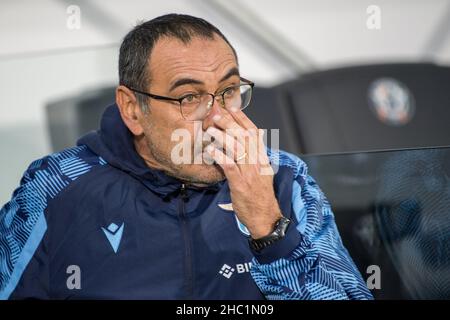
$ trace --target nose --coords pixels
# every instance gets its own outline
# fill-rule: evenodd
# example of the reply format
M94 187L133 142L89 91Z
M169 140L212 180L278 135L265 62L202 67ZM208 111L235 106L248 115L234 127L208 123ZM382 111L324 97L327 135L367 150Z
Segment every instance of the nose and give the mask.
M216 96L212 102L211 108L209 113L202 122L202 129L205 130L209 127L214 125L213 116L218 115L222 116L224 111L224 108L222 108L221 103L221 98L220 96Z

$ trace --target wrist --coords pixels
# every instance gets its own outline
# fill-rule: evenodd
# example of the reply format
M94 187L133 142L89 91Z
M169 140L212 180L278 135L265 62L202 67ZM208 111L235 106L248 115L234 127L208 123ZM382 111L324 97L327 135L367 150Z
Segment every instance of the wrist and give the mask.
M264 221L258 222L260 223L255 224L255 226L247 228L249 229L250 235L252 239L259 239L264 237L268 235L273 232L277 223L283 215L280 211L276 212L275 212L269 217Z
M257 239L251 238L249 240L249 244L252 249L257 252L261 252L261 251L284 238L286 234L288 228L291 222L291 220L283 216L276 222L276 223L273 231L269 234L263 237Z

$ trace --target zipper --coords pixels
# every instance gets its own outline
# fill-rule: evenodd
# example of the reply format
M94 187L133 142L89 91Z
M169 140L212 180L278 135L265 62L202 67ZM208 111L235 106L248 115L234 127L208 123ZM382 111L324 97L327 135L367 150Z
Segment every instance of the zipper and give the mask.
M193 299L193 275L192 256L191 239L190 235L189 224L186 214L185 208L185 204L188 198L185 184L182 184L180 191L180 199L179 216L181 224L181 228L183 237L185 250L184 254L185 270L186 274L185 283L186 287L187 299Z

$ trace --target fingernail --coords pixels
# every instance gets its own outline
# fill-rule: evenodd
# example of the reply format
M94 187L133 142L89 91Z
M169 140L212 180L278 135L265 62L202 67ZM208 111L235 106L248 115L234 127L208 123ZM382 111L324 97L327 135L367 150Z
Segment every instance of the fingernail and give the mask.
M233 108L229 109L233 112L235 112L239 111L239 108L235 107L231 107Z
M214 149L214 146L211 144L210 144L206 147L206 151L210 153L212 153Z
M216 122L220 120L221 118L221 116L217 114L215 115L214 115L212 119L214 120L212 121L216 121Z
M215 130L218 130L213 127L207 127L209 128L205 131L210 135L212 135L217 131Z

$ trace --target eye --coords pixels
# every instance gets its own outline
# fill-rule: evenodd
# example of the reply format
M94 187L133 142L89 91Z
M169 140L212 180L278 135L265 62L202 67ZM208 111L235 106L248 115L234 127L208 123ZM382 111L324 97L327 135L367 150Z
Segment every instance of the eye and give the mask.
M182 103L192 103L196 101L197 99L196 100L196 95L193 94L189 94L182 97Z
M231 88L227 88L223 93L223 94L225 98L229 97L233 97L235 95L236 91L236 87L229 87Z
M200 102L201 98L199 94L188 94L184 96L183 95L181 102L182 105L186 107L193 107L197 106Z

